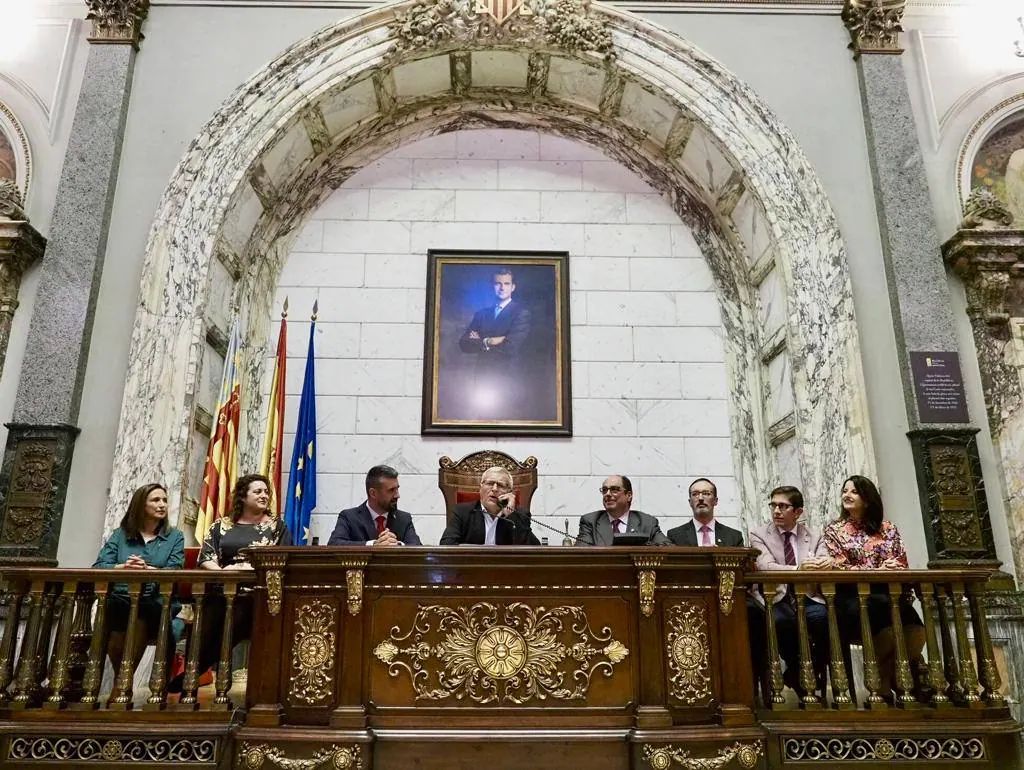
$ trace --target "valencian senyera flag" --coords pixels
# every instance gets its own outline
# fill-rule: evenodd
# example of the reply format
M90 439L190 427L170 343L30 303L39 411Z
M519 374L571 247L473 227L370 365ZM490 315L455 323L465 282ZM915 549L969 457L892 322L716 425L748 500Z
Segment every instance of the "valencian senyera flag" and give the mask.
M283 498L281 483L282 471L282 451L285 400L285 388L287 349L287 322L288 300L286 296L282 309L273 376L268 402L268 415L261 456L260 472L270 480L270 511L277 516L281 511L280 504Z
M232 491L238 476L238 436L240 416L240 391L239 330L237 319L230 334L220 390L204 467L204 475L195 530L197 540L202 543L212 523L219 517L229 514L232 501Z
M310 327L306 365L300 401L298 418L285 502L285 522L293 536L295 542L299 544L310 544L309 528L311 513L316 505L316 433L314 337L318 305L314 303Z

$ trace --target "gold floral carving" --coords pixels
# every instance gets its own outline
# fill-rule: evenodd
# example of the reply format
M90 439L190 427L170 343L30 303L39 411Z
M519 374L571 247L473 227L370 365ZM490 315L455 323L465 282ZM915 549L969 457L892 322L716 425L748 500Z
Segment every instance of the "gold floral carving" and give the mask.
M266 577L267 599L269 614L274 617L279 614L282 606L283 592L283 578L281 570L275 569L267 570Z
M962 761L974 762L986 759L986 747L982 737L924 737L908 738L894 736L890 738L880 737L848 738L839 737L827 738L785 738L782 745L783 761L824 763L835 762L895 762Z
M614 639L608 626L593 632L582 606L534 607L518 602L502 607L484 601L467 607L420 606L409 630L403 633L398 626L392 628L390 637L376 645L373 652L393 677L408 673L417 700L468 699L480 705L495 702L518 704L548 699L576 700L585 698L594 675L612 676L614 667L630 654L624 644Z
M309 759L292 759L285 756L282 749L266 744L250 744L243 741L240 752L241 766L247 770L260 770L266 762L283 770L314 770L321 767L329 767L335 770L347 770L358 768L360 763L360 746L343 747L335 745L316 751Z
M845 0L842 17L851 37L850 47L854 52L855 57L859 57L862 53L875 53L898 54L903 50L900 46L899 36L902 31L902 17L904 12L905 0Z
M720 610L723 615L729 615L733 607L736 573L730 570L724 570L719 573L719 596Z
M762 751L762 741L756 741L748 744L737 742L731 746L719 749L717 756L706 758L694 758L685 750L669 746L655 748L649 745L642 746L641 755L654 770L668 770L675 762L687 770L719 770L726 767L735 759L741 767L749 769L755 767Z
M318 599L302 604L298 609L295 634L292 645L292 671L290 679L290 702L308 705L321 704L328 700L332 692L335 662L336 637L335 633L336 611L334 606Z
M357 569L351 569L346 571L347 597L347 605L349 614L353 616L359 615L361 611L363 598L364 576L363 570Z
M92 32L89 42L100 43L130 43L136 46L141 39L141 26L148 14L150 4L150 0L86 0L89 8L87 19L92 20Z
M667 614L668 633L666 639L669 669L672 673L670 680L670 694L690 706L706 704L711 701L710 650L707 616L703 604L690 601L682 601L670 607Z
M217 759L217 740L210 738L119 738L98 739L88 736L13 736L9 743L5 760L63 766L88 763L161 764L193 764L212 765Z
M633 559L634 563L638 570L638 586L641 612L646 617L652 617L654 610L654 598L656 583L656 573L654 568L660 566L664 557L644 554L634 554Z

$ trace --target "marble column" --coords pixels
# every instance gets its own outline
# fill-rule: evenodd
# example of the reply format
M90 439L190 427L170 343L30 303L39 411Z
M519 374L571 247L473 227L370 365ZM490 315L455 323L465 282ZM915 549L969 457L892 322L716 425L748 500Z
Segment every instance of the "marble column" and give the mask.
M849 31L860 86L883 253L903 384L903 393L928 545L930 561L936 565L973 564L997 565L976 439L977 426L970 422L933 423L920 413L911 363L915 353L927 353L955 359L958 347L950 296L916 128L899 43L905 0L846 0L842 18ZM959 375L958 360L950 363L955 375Z
M96 299L100 280L135 61L142 24L148 12L149 0L87 0L88 18L93 22L88 57L55 201L46 259L43 263L14 410L0 473L0 562L10 560L49 563L55 558L75 438ZM17 518L19 530L34 535L11 542L4 537L12 521ZM27 503L17 484L22 479L32 479L31 501Z

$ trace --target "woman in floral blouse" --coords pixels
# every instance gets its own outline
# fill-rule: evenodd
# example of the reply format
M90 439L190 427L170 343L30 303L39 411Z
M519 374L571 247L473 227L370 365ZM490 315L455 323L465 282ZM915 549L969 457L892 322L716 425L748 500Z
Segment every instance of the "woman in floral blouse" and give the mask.
M261 474L249 474L238 479L234 487L231 515L215 520L204 541L198 560L198 567L209 570L252 570L251 565L246 561L243 549L278 545L285 546L292 545L292 535L281 519L269 510L269 480ZM221 593L207 594L204 602L198 671L203 672L218 662L227 603ZM253 616L252 596L241 589L233 605L232 647L251 636Z
M840 518L825 527L823 538L834 568L858 570L876 569L903 570L908 568L907 553L898 530L892 522L885 520L882 500L875 484L864 476L854 475L845 480L842 491L842 508ZM882 682L881 692L884 698L891 692L895 668L895 640L892 629L891 602L887 584L874 584L867 600L867 610ZM861 637L858 602L855 587L850 583L837 592L836 609L843 636L849 641L859 641ZM908 657L912 662L919 657L926 641L923 624L910 599L905 596L900 602L899 610L905 636Z

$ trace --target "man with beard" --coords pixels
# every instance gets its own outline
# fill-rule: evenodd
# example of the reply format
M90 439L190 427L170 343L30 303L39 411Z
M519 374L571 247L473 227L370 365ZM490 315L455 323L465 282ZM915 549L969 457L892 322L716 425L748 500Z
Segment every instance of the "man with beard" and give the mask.
M693 515L693 520L668 531L667 536L674 545L708 547L718 546L725 547L743 547L743 537L741 532L715 520L715 510L718 501L716 484L705 478L699 478L691 482L688 490L689 502Z
M379 464L368 471L365 482L367 499L361 506L341 511L327 545L362 546L378 546L383 547L407 545L418 546L422 544L415 530L411 514L398 510L399 490L398 473L394 468Z

